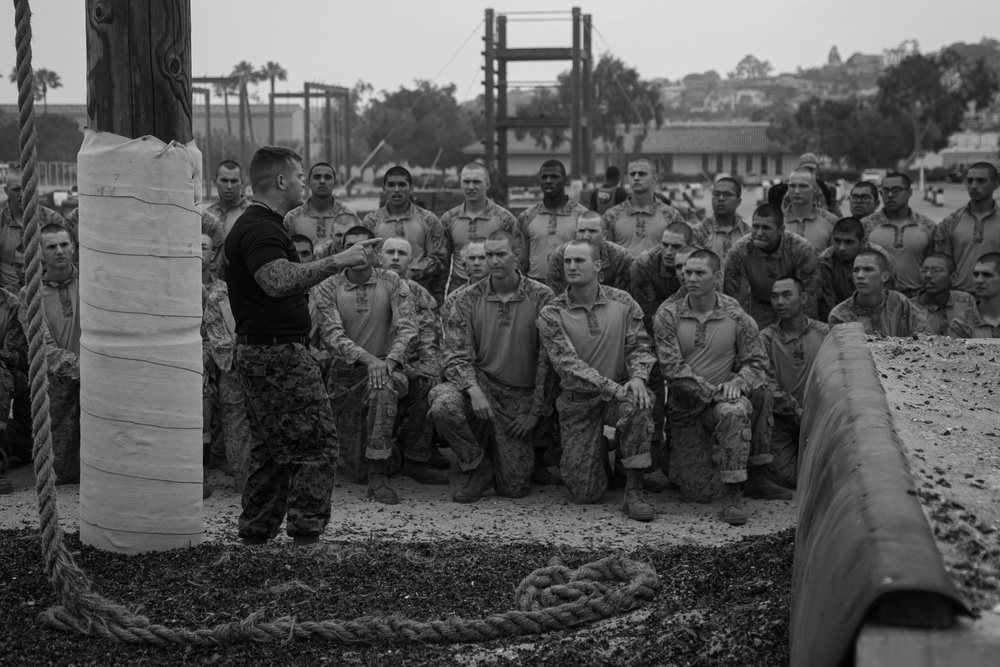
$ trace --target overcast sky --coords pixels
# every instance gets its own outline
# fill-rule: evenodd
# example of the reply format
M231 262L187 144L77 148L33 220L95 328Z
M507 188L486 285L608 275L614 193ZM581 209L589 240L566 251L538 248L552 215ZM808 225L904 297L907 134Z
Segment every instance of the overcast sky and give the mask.
M359 78L371 83L377 91L411 85L414 79L432 79L440 84L455 83L460 101L481 93L482 22L486 6L505 13L521 10L558 10L568 17L572 3L543 0L509 0L495 3L466 0L192 0L193 73L197 77L226 75L240 59L259 65L273 59L288 69L289 81L279 84L279 90L301 90L305 80L351 87ZM595 56L607 50L639 70L642 77L678 79L686 74L714 69L724 76L747 53L772 62L778 72L823 64L834 44L845 59L855 52L875 53L913 37L925 53L957 41L977 42L985 35L1000 37L1000 0L951 0L945 3L840 0L826 3L785 0L754 2L727 0L608 0L578 5L593 16ZM49 93L49 103L85 103L86 97L85 0L34 0L34 66L56 71L64 86ZM570 46L569 22L513 22L538 16L512 16L508 31L510 46ZM6 79L15 61L13 5L0 1L0 74L0 103L16 102L16 88ZM510 80L525 81L552 79L566 64L511 64Z

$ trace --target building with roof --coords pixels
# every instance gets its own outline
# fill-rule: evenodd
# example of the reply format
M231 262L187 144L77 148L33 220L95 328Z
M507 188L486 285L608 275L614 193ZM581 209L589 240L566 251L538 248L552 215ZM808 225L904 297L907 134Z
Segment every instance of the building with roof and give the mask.
M641 153L657 161L660 173L685 177L709 177L722 172L736 176L784 177L796 166L799 156L771 140L767 135L768 123L743 121L729 122L700 122L667 123L658 129L650 129L643 142ZM569 166L570 146L567 140L555 148L539 146L531 137L516 139L512 133L508 145L508 171L510 176L528 176L536 174L544 160L559 159ZM595 142L593 152L595 162L594 173L600 175L611 163L623 168L636 143L638 130L634 128L625 135L624 144L627 150L622 155L614 151L606 156L602 142ZM482 142L477 142L465 148L464 152L472 158L483 154Z

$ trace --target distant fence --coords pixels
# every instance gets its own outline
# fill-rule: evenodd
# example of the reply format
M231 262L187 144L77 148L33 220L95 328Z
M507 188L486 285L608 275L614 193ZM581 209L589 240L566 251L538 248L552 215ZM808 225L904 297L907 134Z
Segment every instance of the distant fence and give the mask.
M39 180L39 188L44 190L61 189L70 189L77 184L77 162L37 162L37 172ZM0 161L0 176L5 182L8 170L18 168L20 163L16 161Z

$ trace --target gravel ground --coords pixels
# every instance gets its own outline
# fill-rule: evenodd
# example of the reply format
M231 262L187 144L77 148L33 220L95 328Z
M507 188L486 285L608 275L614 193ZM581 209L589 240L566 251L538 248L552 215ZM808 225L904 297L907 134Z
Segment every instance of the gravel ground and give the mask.
M41 568L38 535L26 530L0 530L0 557L5 574L0 583L0 607L7 612L0 639L0 665L244 665L248 664L429 665L787 665L793 532L790 528L774 535L748 537L723 547L685 546L599 550L519 542L487 543L476 540L447 539L431 542L335 541L336 550L314 553L280 544L251 549L216 542L192 549L127 557L81 546L74 534L66 539L80 566L90 575L94 589L157 622L190 628L206 627L256 614L265 619L291 615L300 620L348 619L370 614L395 615L420 620L452 616L475 618L509 610L517 582L558 554L570 568L616 553L652 563L664 586L653 602L628 615L576 630L474 644L444 646L387 644L344 648L317 641L190 648L133 646L80 638L49 629L38 622L38 612L55 601Z
M917 339L882 339L870 345L918 487L918 495L948 569L971 609L1000 611L1000 432L1000 341L967 341L934 336Z

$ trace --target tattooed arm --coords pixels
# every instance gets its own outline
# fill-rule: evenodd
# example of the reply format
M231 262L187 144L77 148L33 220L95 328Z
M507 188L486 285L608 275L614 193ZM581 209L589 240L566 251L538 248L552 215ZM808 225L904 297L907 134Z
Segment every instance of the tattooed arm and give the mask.
M303 293L326 278L339 272L344 269L363 265L371 261L371 251L369 247L378 245L382 239L376 238L357 243L349 249L332 256L306 264L295 263L283 258L270 261L261 266L254 274L255 280L266 293L273 298L280 298L296 294Z

